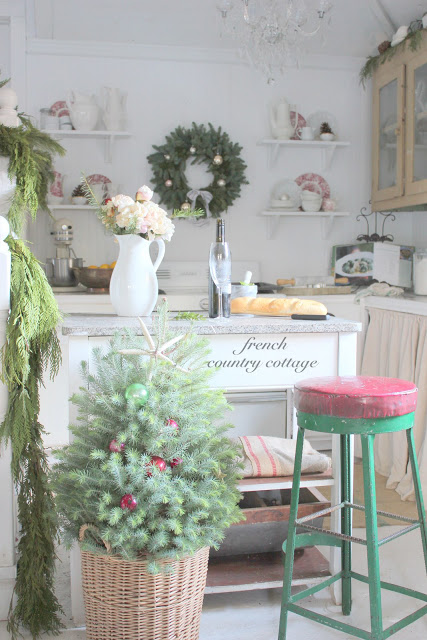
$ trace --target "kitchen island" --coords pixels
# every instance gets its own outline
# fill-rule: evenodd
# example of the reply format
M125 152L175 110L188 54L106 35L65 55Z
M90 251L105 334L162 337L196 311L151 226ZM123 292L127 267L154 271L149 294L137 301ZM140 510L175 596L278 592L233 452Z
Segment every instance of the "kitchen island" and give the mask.
M303 321L286 318L233 316L229 321L222 324L208 319L195 322L171 320L170 328L178 334L187 332L191 327L198 334L208 337L213 351L205 366L218 371L211 381L213 386L223 388L230 402L236 408L231 420L237 426L230 435L265 435L293 437L296 427L292 398L294 385L297 380L317 376L355 374L357 334L361 329L361 323L330 317L324 321ZM82 360L89 361L89 371L92 367L91 348L104 346L115 332L130 328L141 335L138 319L105 315L73 315L65 319L62 329L62 339L68 371L67 382L67 398L81 386L80 365ZM227 591L277 587L281 585L281 554L260 553L255 556L227 556L213 560L210 566L206 591L211 593ZM339 555L332 552L329 564L316 549L307 549L295 564L295 584L305 584L319 581L331 572L339 570ZM311 492L319 506L305 505L312 512L324 505L324 498L315 487L331 486L333 502L339 501L339 446L332 440L332 471L321 474L312 474L304 477L301 486ZM81 588L79 550L74 548L71 559L72 601L73 616L76 624L83 623L84 614ZM242 479L239 486L245 492L289 489L292 485L292 477ZM72 422L76 418L75 407L69 404L69 418ZM282 521L290 510L285 507L280 507ZM333 518L333 527L339 528L338 517ZM151 318L144 319L150 331Z

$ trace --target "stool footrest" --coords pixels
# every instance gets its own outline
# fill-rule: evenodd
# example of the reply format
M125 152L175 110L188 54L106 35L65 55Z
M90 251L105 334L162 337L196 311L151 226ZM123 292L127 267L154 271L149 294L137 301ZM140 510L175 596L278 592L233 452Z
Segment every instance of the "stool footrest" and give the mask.
M371 640L372 638L371 633L360 629L351 625L346 624L338 620L335 620L321 614L309 610L295 604L289 604L287 607L288 611L298 614L304 617L320 623L326 626L343 632L364 640Z
M339 579L343 576L343 571L310 588L300 592L292 596L286 608L290 611L334 629L339 630L365 640L372 640L371 632L346 624L340 621L306 609L296 604L295 603L329 586ZM427 613L427 604L424 606L383 630L382 640L385 640L394 634L420 618ZM427 595L423 593L404 587L387 582L381 580L380 587L427 603ZM350 577L369 585L369 581L368 577L350 570Z
M301 526L301 527L309 530L315 532L319 531L326 536L329 536L336 539L361 544L366 546L367 542L366 540L345 534L344 534L326 529L320 529L314 525L304 524L301 525L297 520L296 522L297 526ZM324 542L325 545L332 544L329 542ZM341 542L339 544L334 546L341 546ZM314 546L319 543L312 543ZM311 534L306 535L316 535L316 533Z
M353 508L359 510L365 511L365 506L355 504L348 502L343 502L339 504L325 509L319 512L295 519L295 524L300 527L304 528L317 533L319 531L327 536L335 537L341 540L366 545L366 540L349 535L331 531L327 529L318 529L320 528L306 523L316 518L333 513L333 512L343 508ZM381 510L376 510L377 514L405 522L412 523L407 527L378 541L378 547L384 544L420 527L421 525L420 521L415 519L397 515Z
M343 577L343 571L340 572L321 582L311 587L297 593L290 597L289 603L295 603L302 599L312 595L330 586Z

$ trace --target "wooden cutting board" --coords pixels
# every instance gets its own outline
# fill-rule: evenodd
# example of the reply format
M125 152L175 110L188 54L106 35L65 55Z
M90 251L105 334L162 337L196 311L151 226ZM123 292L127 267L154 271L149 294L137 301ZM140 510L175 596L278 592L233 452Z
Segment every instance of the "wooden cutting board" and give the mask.
M305 296L316 297L320 295L335 295L350 294L352 291L352 287L349 285L337 286L333 286L319 287L309 287L287 286L283 286L279 292L294 297Z

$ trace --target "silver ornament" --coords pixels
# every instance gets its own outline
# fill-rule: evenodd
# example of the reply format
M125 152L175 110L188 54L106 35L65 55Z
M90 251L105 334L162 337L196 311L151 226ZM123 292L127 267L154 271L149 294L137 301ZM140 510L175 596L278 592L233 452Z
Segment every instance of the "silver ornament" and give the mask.
M171 179L167 179L164 184L165 184L166 187L171 187L173 183Z
M190 150L190 153L194 154L196 152L196 148L195 146L191 146L189 150Z
M217 165L218 166L222 164L223 162L223 157L220 155L218 154L214 156L213 160L213 164Z
M226 181L223 179L219 179L217 182L218 186L223 187L226 185Z
M164 154L165 161L166 160L170 160L170 158L171 158L169 154Z
M183 202L181 206L181 210L186 211L190 210L191 208L191 206L189 202Z

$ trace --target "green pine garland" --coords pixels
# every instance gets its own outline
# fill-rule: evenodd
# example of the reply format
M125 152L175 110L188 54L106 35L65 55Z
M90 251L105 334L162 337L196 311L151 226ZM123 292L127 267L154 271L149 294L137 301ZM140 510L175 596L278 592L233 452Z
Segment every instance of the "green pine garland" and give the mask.
M248 184L245 175L246 165L240 156L242 147L236 143L231 142L228 134L222 131L221 126L217 131L209 122L208 127L193 122L190 129L178 127L166 137L166 143L159 146L153 146L156 152L148 156L148 162L152 165L154 190L160 197L160 202L164 204L171 209L181 209L183 203L188 202L187 193L191 190L185 175L186 164L191 158L191 164L199 164L206 163L213 177L211 184L199 188L211 193L213 197L209 205L210 210L213 217L219 217L221 213L227 210L240 195L242 185ZM196 201L196 206L204 210L205 202L199 197ZM216 155L221 155L223 162L217 165L213 162ZM171 187L166 184L167 180L172 182ZM193 153L190 148L196 149Z
M401 51L408 45L409 49L414 52L420 48L423 39L422 34L422 29L418 28L409 32L408 36L400 43L396 46L387 48L384 52L378 55L368 57L365 64L362 68L359 75L360 82L364 87L368 78L372 77L376 69L381 65L393 58L395 54Z
M7 386L9 393L8 408L3 422L0 426L0 442L12 444L12 474L18 490L18 515L20 526L17 575L15 586L16 606L10 608L8 626L13 638L18 637L20 625L28 628L34 639L43 633L58 634L62 626L60 619L61 608L54 593L53 583L57 526L53 497L47 479L48 467L42 439L43 427L38 421L39 407L39 388L48 369L52 378L56 375L61 361L61 354L56 328L61 318L52 290L39 263L24 242L9 235L7 239L12 258L10 312L6 329L6 341L1 350L2 380ZM16 189L9 212L10 229L15 235L19 235L28 211L34 218L39 207L47 208L46 199L49 181L53 174L52 153L64 154L63 148L46 134L37 130L25 116L21 116L21 126L12 128L0 125L0 155L9 158L9 177L16 180Z
M78 539L81 525L91 524L91 534L82 544L83 548L96 553L107 553L101 541L110 542L113 552L131 560L143 552L149 559L149 571L158 572L158 558L179 558L205 546L219 546L227 526L242 519L237 503L241 497L236 487L239 475L238 450L224 434L232 426L222 421L228 404L222 391L209 388L208 382L214 372L203 366L209 354L208 341L190 332L167 353L184 372L161 360L152 361L141 355L120 355L119 349L146 349L146 340L129 331L123 336L116 334L106 351L94 349L92 353L95 373L89 373L87 363L83 363L83 374L87 384L72 399L79 409L78 423L70 427L74 437L72 443L56 453L59 463L55 465L52 483L68 544ZM166 302L160 306L154 339L156 345L162 345L175 335L168 328ZM126 388L135 382L145 385L149 393L148 401L141 408L125 397ZM135 511L121 507L121 498L130 494L136 499ZM168 463L164 471L150 465L151 456L159 456ZM124 444L124 451L111 451L112 441ZM178 429L167 424L171 417L178 425Z
M8 217L11 229L19 236L21 232L28 211L34 220L39 208L48 210L47 199L48 187L53 178L53 169L52 156L56 154L63 155L65 151L62 146L48 135L35 128L27 117L21 114L20 118L22 123L20 127L7 127L0 124L0 156L9 157L9 166L8 173L11 180L16 178L16 190L9 210Z

